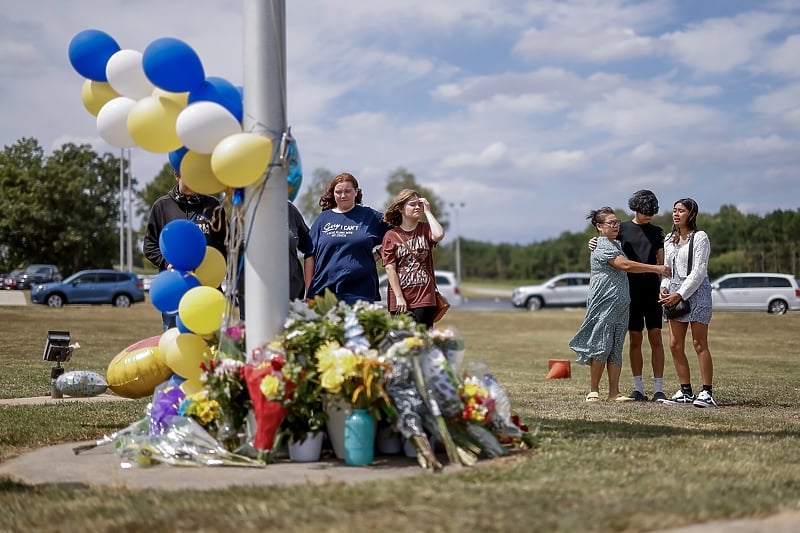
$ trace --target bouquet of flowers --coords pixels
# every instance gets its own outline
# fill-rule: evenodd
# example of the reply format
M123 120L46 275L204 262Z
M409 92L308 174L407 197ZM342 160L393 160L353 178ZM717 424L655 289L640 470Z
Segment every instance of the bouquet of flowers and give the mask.
M392 404L384 389L385 373L392 368L378 354L377 350L370 349L362 353L356 353L351 349L342 345L337 341L328 341L315 353L321 386L324 391L336 395L340 395L356 409L369 409L376 418L380 418L380 408L390 409Z
M245 379L244 370L245 364L243 360L228 357L222 352L218 351L213 359L200 363L202 373L200 378L210 399L217 402L221 419L219 426L227 426L232 433L237 434L243 429L245 421L252 404Z
M205 429L210 432L216 432L219 418L219 403L215 400L209 398L209 394L206 389L185 397L178 407L177 415L192 418Z
M284 402L293 392L295 384L287 382L282 372L286 360L278 354L274 354L269 360L245 365L243 371L253 407L256 423L254 447L261 450L273 450L276 434L286 413Z

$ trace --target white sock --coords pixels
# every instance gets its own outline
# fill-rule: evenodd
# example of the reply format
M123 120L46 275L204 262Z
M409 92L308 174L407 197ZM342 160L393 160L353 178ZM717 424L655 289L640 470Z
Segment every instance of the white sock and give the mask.
M654 393L657 392L663 392L663 378L654 378Z
M637 376L634 376L634 388L641 393L644 394L643 379L641 375Z

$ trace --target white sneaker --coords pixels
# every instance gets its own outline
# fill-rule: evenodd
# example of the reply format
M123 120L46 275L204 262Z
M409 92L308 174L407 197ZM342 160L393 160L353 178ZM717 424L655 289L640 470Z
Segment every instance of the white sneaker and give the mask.
M668 405L690 405L695 400L695 396L691 395L686 395L679 389L670 399L666 399L659 401L663 404Z
M696 399L692 402L695 407L705 408L710 407L718 407L714 400L711 394L708 391L704 390L698 394Z

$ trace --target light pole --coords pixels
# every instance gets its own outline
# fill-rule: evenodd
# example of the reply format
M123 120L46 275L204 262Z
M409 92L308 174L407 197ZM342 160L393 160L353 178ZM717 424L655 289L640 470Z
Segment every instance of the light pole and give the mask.
M464 201L459 203L449 203L449 205L453 210L455 217L455 236L454 251L456 270L456 278L460 287L461 284L461 267L460 244L459 210L465 207Z

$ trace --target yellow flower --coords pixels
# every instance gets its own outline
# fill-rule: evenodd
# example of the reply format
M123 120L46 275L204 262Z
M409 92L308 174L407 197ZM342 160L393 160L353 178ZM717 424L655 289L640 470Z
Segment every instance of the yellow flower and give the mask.
M272 398L276 397L279 393L280 387L280 380L276 377L272 375L266 375L262 380L260 384L260 389L264 396L268 398Z
M324 389L334 394L339 393L344 382L344 375L340 372L333 368L324 371L321 375L321 384Z
M336 365L337 359L338 357L336 353L341 346L337 341L328 341L316 351L317 365L318 371L322 373Z

